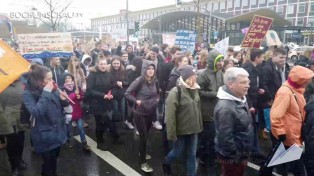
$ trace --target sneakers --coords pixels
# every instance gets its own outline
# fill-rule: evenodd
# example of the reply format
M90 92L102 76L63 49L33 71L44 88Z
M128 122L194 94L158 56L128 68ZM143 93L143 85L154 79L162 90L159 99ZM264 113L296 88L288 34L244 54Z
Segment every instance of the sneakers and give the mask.
M140 136L139 135L139 133L137 129L136 131L136 135Z
M153 168L149 165L147 163L143 163L142 165L141 163L141 170L145 172L153 172Z
M151 155L147 154L146 155L146 160L150 160L151 159Z
M77 126L76 122L73 121L72 123L72 127L76 127Z
M134 127L131 122L126 121L123 123L125 123L127 127L131 130L135 128Z
M154 128L158 130L162 130L162 127L160 123L158 122L160 121L154 121L156 122L152 122Z

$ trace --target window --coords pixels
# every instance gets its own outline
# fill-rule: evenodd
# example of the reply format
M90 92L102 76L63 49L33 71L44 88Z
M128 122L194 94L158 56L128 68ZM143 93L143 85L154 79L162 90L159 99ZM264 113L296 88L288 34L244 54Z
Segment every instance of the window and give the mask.
M220 10L225 10L225 1L224 1L220 3Z
M283 6L278 6L277 9L277 13L282 15L283 13Z
M287 8L287 14L294 14L294 5L289 5Z
M235 6L236 8L240 7L240 0L235 0Z
M248 6L248 0L242 0L242 6Z
M274 3L274 0L268 0L268 3Z
M308 21L309 26L307 27L314 27L314 18L312 17L311 16L308 20Z
M259 4L265 4L265 0L259 0Z
M256 5L257 1L256 3L256 0L251 0L251 6Z
M212 10L218 10L218 6L219 4L218 3L214 3L214 9Z
M309 11L314 12L314 3L311 3L311 10Z
M299 18L297 21L297 26L303 26L304 20L303 18Z
M305 13L305 4L301 4L303 5L299 5L299 13Z
M228 8L232 8L233 6L233 1L232 0L228 0L227 2L227 6Z

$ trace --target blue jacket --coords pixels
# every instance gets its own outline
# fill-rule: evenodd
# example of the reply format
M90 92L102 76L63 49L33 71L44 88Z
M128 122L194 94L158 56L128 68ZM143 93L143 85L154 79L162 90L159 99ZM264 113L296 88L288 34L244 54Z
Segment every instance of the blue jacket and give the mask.
M62 101L59 97L58 91L52 92L52 93L45 91L32 90L27 88L24 93L23 97L23 101L27 109L30 113L32 117L31 124L31 136L34 147L36 152L40 153L48 151L58 147L64 144L67 140L66 133L66 128L63 110L63 108L69 104L65 101Z

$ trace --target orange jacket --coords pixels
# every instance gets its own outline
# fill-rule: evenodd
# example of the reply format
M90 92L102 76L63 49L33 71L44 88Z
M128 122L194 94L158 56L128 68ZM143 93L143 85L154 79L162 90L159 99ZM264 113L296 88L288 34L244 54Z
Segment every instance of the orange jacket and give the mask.
M314 73L310 70L304 67L296 66L291 71L289 75L290 80L299 85L303 87L297 89L292 86L286 81L277 92L275 98L274 102L272 106L270 114L271 124L271 129L274 136L278 139L278 136L284 134L286 135L286 139L283 144L287 146L292 146L293 144L302 145L301 132L301 128L303 123L305 119L305 112L304 108L306 104L306 102L303 95L305 90L304 85L310 79L314 76ZM295 93L298 101L296 101L295 97L292 92L293 91ZM287 88L290 87L291 89Z

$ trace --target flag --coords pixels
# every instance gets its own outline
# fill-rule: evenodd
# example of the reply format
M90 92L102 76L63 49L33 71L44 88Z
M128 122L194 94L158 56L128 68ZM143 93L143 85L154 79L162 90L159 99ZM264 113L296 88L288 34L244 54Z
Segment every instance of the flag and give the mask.
M29 69L30 63L17 53L7 44L3 41L0 40L0 93L5 90L8 86L21 76L24 73L29 71Z

